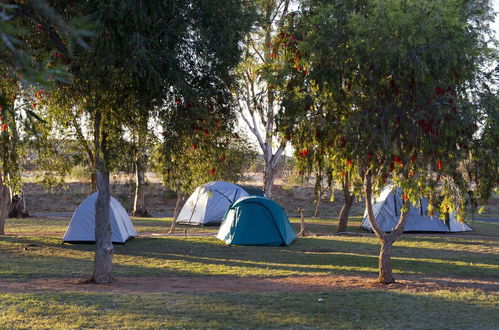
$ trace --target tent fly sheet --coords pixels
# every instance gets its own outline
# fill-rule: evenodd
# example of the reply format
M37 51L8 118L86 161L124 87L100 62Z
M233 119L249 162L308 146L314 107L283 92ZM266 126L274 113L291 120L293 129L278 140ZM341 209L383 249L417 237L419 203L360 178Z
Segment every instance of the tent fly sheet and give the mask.
M446 220L440 219L439 214L435 214L431 217L428 213L428 200L422 196L418 205L410 205L404 229L404 232L463 232L472 230L467 224L456 221L454 215L450 214ZM390 185L383 189L381 193L376 199L373 204L373 210L375 218L383 231L390 232L396 225L399 219L403 201L402 198L402 192L400 188L394 188ZM361 227L367 230L371 231L371 227L366 210L364 214L364 218Z
M83 242L95 242L95 204L98 194L97 192L96 192L83 201L76 210L72 217L69 225L63 237L63 242L70 242L74 243ZM115 198L111 197L110 204L110 217L113 243L124 243L129 239L138 235L126 211L120 203Z
M249 196L241 198L229 208L220 227L217 238L228 244L243 245L252 245L273 246L290 245L297 237L284 210L280 205L268 198L257 196Z
M262 191L253 187L247 187L222 181L215 181L203 185L197 188L194 192L188 199L179 213L176 222L180 224L201 225L216 225L220 224L228 208L240 197L252 195L264 195Z

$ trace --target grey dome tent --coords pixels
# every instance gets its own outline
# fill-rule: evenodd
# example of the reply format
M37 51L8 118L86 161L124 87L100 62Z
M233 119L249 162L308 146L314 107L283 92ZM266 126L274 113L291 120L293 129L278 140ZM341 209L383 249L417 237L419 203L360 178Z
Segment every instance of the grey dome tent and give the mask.
M201 225L215 225L220 224L226 212L233 203L241 197L253 195L264 196L263 191L253 187L243 186L223 181L213 181L205 184L197 188L190 196L177 216L176 222L180 224Z
M73 215L66 231L63 237L63 242L81 243L86 242L95 242L95 203L99 192L96 192L83 201L76 210ZM113 243L124 243L129 239L138 235L126 211L120 203L115 198L111 197L110 204L110 217Z
M429 201L425 198L421 196L419 205L411 205L409 210L404 228L404 232L463 232L472 230L467 224L456 221L452 213L446 221L440 219L437 213L432 216L428 215L428 207ZM373 204L373 212L376 219L382 230L389 232L395 227L398 222L403 201L401 195L402 192L400 188L395 189L390 185L383 189L380 195ZM366 210L364 214L364 218L360 227L370 231L372 230L369 221Z

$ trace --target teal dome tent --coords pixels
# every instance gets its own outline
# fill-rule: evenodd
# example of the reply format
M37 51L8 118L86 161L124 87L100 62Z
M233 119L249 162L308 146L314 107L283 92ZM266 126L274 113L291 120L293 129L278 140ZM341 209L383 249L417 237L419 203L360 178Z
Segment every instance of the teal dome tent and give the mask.
M218 233L217 238L228 244L243 245L252 245L273 246L290 245L296 238L296 234L293 229L283 208L275 202L268 198L259 196L247 196L239 199L228 209L223 220Z

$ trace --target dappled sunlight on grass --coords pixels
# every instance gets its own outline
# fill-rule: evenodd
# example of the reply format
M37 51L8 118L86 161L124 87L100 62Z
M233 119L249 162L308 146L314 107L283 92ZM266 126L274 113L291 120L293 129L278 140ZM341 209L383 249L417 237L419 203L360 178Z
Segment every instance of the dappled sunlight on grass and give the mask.
M137 237L123 245L114 245L114 274L121 276L131 276L175 274L192 276L197 275L275 276L377 273L379 241L375 236L325 236L300 238L288 247L228 246L212 236L180 236ZM5 236L0 238L0 261L4 266L0 271L0 277L22 279L49 276L88 276L91 271L95 248L93 244L60 244L60 237L50 235L30 236L30 233L39 233L65 227L65 222L59 219L8 219L11 226L23 227L22 236ZM393 251L393 262L394 272L404 274L419 274L451 276L493 276L499 273L499 241L492 239L449 235L429 236L415 234L402 236L395 244ZM146 218L134 220L139 228L163 228L169 219ZM332 221L321 219L312 219L317 225L324 226ZM192 227L192 231L205 230L216 231L215 227Z
M282 327L347 328L428 328L428 319L432 328L494 328L499 322L499 317L496 311L499 300L497 292L465 289L461 290L405 290L400 289L332 289L319 293L277 292L179 292L134 294L130 293L87 293L67 292L31 294L27 293L0 294L0 323L3 327L32 328L113 328L117 327L150 328L170 327L191 328L201 327L220 328L243 327L254 328ZM372 235L352 236L314 236L298 239L288 247L228 246L212 236L180 236L135 237L124 245L114 245L113 270L115 276L123 277L170 276L197 276L201 282L204 276L233 276L241 278L260 277L275 278L291 276L354 275L375 277L378 265L379 240ZM91 244L61 244L61 237L70 219L9 219L8 229L20 234L0 237L0 280L23 281L36 278L87 278L92 272L95 245ZM424 277L456 277L466 280L495 278L499 273L499 241L493 237L411 234L402 236L394 245L392 262L394 274L411 274ZM167 231L170 219L133 219L138 231L163 233ZM334 221L324 219L311 219L307 226L321 233L333 233ZM216 233L217 227L186 227L187 233ZM300 224L293 219L295 228Z

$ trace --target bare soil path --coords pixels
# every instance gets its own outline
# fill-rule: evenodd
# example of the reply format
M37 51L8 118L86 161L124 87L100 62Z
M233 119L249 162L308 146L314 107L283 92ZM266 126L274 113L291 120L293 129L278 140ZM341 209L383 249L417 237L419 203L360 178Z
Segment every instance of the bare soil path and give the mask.
M118 277L113 283L104 285L89 284L82 278L42 278L16 282L0 280L0 292L7 293L37 293L60 292L101 292L124 293L153 293L198 291L207 292L301 292L307 293L320 292L342 289L372 289L401 290L415 292L445 290L482 290L499 294L499 278L438 278L434 277L397 275L398 282L390 285L384 285L377 283L372 275L367 276L307 276L285 277L245 277L223 276L219 277L211 276L190 277L178 276L156 277Z

